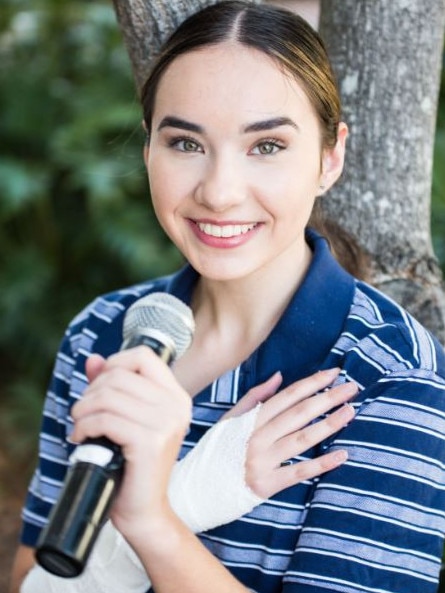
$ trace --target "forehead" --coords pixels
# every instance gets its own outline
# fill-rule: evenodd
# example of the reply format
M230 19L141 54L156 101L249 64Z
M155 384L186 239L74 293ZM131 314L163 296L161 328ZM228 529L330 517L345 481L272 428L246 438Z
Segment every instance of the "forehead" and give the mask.
M156 96L154 116L160 112L176 112L179 108L184 116L190 117L212 113L221 117L228 113L233 117L239 116L243 120L274 115L283 111L291 111L307 117L314 116L313 108L301 84L275 60L259 50L229 41L214 46L210 46L184 54L176 58L165 71L160 81Z

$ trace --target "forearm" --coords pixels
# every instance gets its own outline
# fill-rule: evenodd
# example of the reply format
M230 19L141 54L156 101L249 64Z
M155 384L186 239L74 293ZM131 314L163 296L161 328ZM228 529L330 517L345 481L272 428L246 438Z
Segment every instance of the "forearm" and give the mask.
M163 513L154 524L152 520L148 538L146 530L141 530L141 534L132 536L132 543L147 572L150 576L154 590L158 593L209 593L247 593L247 589L211 554L199 540L170 509Z
M192 451L173 468L169 492L169 501L174 512L188 527L188 533L204 531L238 518L263 501L246 486L244 479L245 449L259 410L258 406L241 416L220 422L211 428ZM92 592L97 593L144 593L150 586L150 581L139 559L120 533L108 522L103 528L84 573L76 579L61 579L36 566L25 581L22 593L32 593L40 589L50 593L55 593L62 590L68 593Z

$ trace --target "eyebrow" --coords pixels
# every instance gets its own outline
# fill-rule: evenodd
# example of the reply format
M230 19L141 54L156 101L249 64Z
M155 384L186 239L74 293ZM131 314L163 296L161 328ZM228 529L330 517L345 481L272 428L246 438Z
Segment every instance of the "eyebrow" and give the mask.
M283 117L279 117L260 121L250 124L243 128L243 131L247 133L252 132L266 131L274 129L278 127L283 126L289 125L299 131L299 127L291 118L282 116Z
M165 116L161 121L157 129L159 131L166 127L172 127L181 129L187 131L202 134L204 130L202 126L187 121L173 116Z
M242 131L246 133L266 131L274 129L278 127L289 125L299 131L299 126L291 119L288 117L282 116L275 118L254 122L243 127ZM199 125L174 116L165 116L161 121L157 129L159 131L166 127L172 127L199 134L204 133L204 128Z

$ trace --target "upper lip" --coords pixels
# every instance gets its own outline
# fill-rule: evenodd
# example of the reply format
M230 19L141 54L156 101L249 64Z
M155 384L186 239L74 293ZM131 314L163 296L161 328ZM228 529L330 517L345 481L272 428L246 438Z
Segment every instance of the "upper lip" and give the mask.
M227 220L222 220L224 221L219 220L205 219L189 219L196 224L210 224L216 226L241 225L239 226L258 224L258 221L248 220L250 221Z

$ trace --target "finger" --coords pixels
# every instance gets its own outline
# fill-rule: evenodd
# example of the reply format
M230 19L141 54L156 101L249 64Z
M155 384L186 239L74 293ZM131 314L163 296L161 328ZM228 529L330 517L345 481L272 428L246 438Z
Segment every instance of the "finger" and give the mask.
M83 394L83 397L73 406L72 413L74 419L78 418L82 414L90 413L94 407L106 407L112 404L121 398L126 396L134 398L136 400L145 400L162 387L155 385L147 379L136 373L130 372L125 369L116 368L109 370L102 370L91 384L87 388Z
M150 348L145 345L121 351L109 357L106 361L104 370L111 370L115 368L121 368L141 375L159 383L165 383L170 384L175 383L174 376L166 363Z
M93 381L84 394L89 397L94 393L97 388L103 388L109 385L123 392L132 391L135 396L145 398L155 394L157 390L170 391L173 398L189 396L180 385L167 365L149 348L145 346L135 348L120 352L103 361L101 366ZM94 365L99 363L93 360L92 365L95 371ZM141 390L144 384L146 389ZM147 385L143 381L148 381Z
M356 395L358 388L355 383L346 383L301 401L272 418L260 428L255 436L271 444L288 435L302 429L321 416L333 409L341 405ZM257 415L260 416L262 407Z
M71 437L74 442L82 443L88 438L107 437L116 444L122 446L127 445L130 440L135 438L138 434L140 439L146 428L144 424L140 419L135 421L134 419L126 418L116 414L111 410L105 410L100 412L94 413L84 416L77 420Z
M191 403L190 397L178 385L175 391L168 386L158 385L136 373L119 368L102 372L92 384L86 390L83 397L72 407L71 414L75 422L89 415L108 411L123 418L130 419L136 415L144 413L159 422L160 410L165 409L165 413L175 415L176 413L189 414Z
M283 438L278 441L271 449L272 460L278 465L283 461L302 454L342 429L354 418L355 412L353 408L349 403L344 405L324 419L309 425L305 428Z
M135 402L131 395L125 394L115 394L109 390L104 401L100 396L93 398L80 411L76 410L73 414L75 418L75 424L71 439L76 442L80 442L89 437L105 436L120 445L126 444L122 439L134 440L135 433L142 428L151 433L159 435L184 434L190 422L190 412L186 406L169 406L167 398L162 398L158 401L158 405L153 405L149 402ZM125 427L135 427L132 435L130 429L124 430Z
M257 404L265 401L274 395L282 382L282 375L280 370L272 375L269 379L253 388L248 391L237 403L234 407L223 415L222 419L239 416L247 412L256 407Z
M297 403L329 387L338 375L340 371L339 367L327 370L320 371L308 377L298 381L285 388L265 403L260 412L257 425L260 426Z
M270 474L261 484L249 485L256 494L265 498L269 498L282 490L319 476L340 466L347 460L347 451L342 449L330 452L314 459L300 462L287 466L281 467Z
M330 452L314 459L279 468L275 473L279 478L281 484L283 484L282 488L286 488L321 475L338 467L346 461L348 456L346 450L343 449Z
M105 363L105 358L98 354L92 354L86 361L86 373L89 383L93 382L96 377L101 373L104 367Z

